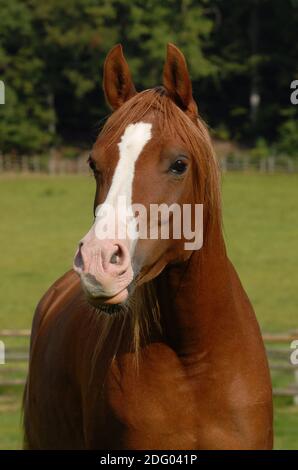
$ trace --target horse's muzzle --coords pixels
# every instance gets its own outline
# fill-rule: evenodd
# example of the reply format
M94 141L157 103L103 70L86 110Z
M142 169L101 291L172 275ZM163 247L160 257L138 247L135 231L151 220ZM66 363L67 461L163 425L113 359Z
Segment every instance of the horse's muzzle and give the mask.
M86 240L84 238L80 243L74 259L73 268L80 276L83 289L87 297L91 304L98 306L103 303L110 304L117 304L125 302L128 296L128 287L133 279L133 273L129 251L125 244L117 240L100 240L94 238Z

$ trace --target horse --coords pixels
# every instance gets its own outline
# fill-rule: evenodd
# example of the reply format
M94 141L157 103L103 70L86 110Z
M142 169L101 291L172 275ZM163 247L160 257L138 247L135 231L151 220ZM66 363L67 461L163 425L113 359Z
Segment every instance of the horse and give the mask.
M227 255L223 233L220 188L220 173L207 126L200 116L192 91L192 84L184 55L174 44L168 44L163 73L163 85L137 93L121 44L110 50L104 62L103 86L106 99L112 110L92 148L88 163L95 177L94 224L79 243L72 268L51 286L37 306L32 325L29 368L24 395L24 448L29 449L103 449L147 450L184 449L271 449L273 444L272 411L272 390L268 365L259 326L254 311L235 270ZM148 209L150 205L191 205L193 215L195 205L203 205L202 229L203 242L199 247L185 248L186 236L173 237L174 216L170 212L167 221L171 233L169 237L140 237L134 224L135 232L127 229L138 219L133 203ZM105 236L99 236L99 219L104 219L101 209L106 203L114 209L120 197L128 201L129 217L118 218L126 236L118 237L111 229L113 224L109 214ZM163 223L159 217L157 225L160 229Z

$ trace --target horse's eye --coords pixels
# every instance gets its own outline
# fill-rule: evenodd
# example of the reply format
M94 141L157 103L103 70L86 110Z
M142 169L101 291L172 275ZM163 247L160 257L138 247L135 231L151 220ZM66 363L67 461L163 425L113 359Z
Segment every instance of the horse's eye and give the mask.
M178 175L184 174L187 168L187 164L184 160L180 159L177 159L170 167L170 171L175 174Z

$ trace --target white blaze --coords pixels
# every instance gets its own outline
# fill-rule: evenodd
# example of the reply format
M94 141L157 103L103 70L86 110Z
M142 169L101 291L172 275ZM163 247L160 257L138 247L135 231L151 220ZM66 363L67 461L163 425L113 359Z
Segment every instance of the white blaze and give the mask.
M115 232L121 232L120 238L133 238L135 220L133 219L132 202L132 189L136 162L146 144L152 136L151 131L152 123L139 122L127 126L118 144L119 152L119 160L112 179L112 183L105 202L97 207L96 212L96 218L94 226L97 238L101 239L107 237L115 238ZM115 226L120 218L121 224Z

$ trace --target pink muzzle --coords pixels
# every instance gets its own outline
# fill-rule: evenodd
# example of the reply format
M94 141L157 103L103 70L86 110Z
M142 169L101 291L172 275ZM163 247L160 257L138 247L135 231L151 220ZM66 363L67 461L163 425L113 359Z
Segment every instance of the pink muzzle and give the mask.
M128 296L128 292L127 288L133 279L133 273L129 251L124 239L123 241L106 239L100 240L90 231L80 243L74 259L73 268L80 276L83 288L87 296L91 300L101 303L107 303L116 304L124 302Z

